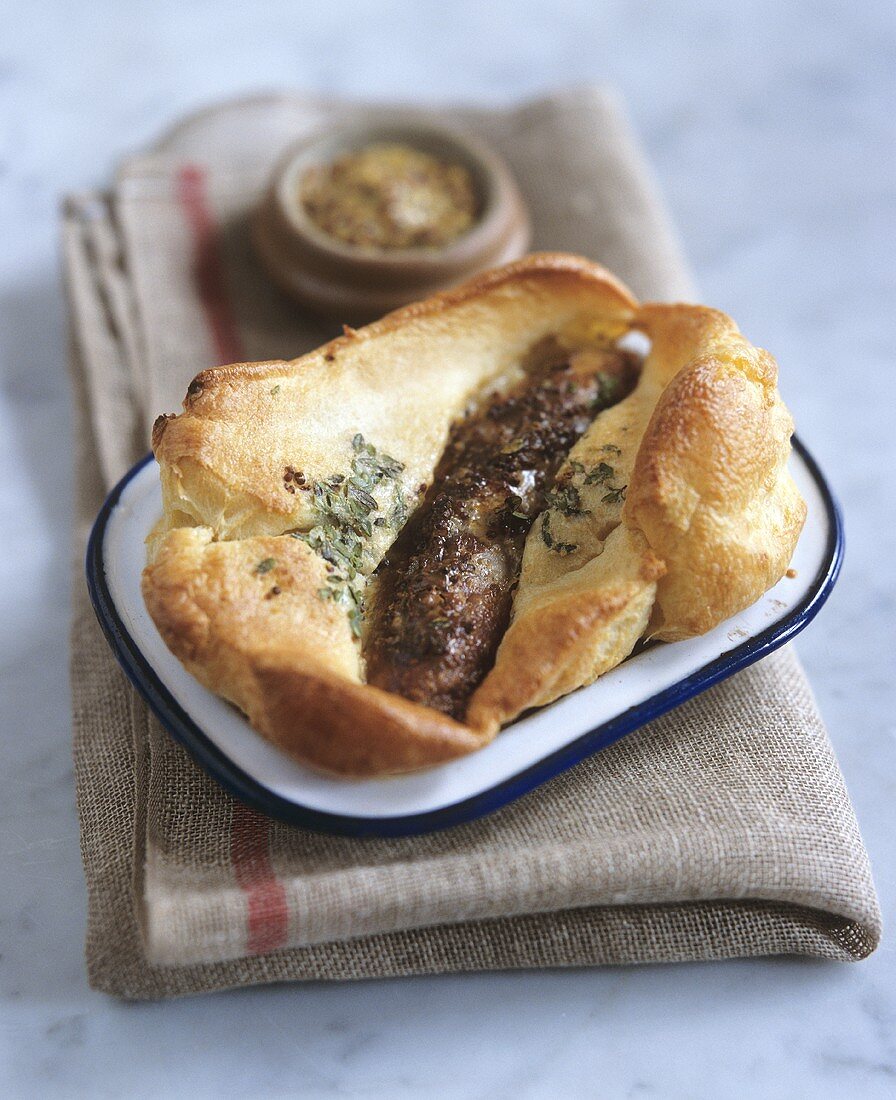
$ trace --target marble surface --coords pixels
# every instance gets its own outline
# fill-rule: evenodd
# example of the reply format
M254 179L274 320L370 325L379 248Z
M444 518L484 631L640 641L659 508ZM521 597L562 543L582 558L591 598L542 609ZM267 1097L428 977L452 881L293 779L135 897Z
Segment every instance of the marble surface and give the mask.
M783 960L273 988L159 1005L121 1005L87 989L82 963L84 909L70 755L66 658L72 436L55 221L60 193L104 182L121 153L148 140L179 113L223 95L289 86L353 95L504 102L566 83L603 78L622 89L654 163L706 300L733 313L749 336L775 350L801 433L827 468L846 508L849 548L843 578L828 607L797 646L812 677L871 852L885 915L892 914L896 885L893 821L896 756L893 643L894 477L893 261L896 16L891 0L837 4L815 0L749 4L491 0L305 4L260 1L252 6L173 0L91 3L11 0L0 41L0 519L6 550L0 558L0 1094L11 1097L90 1096L640 1097L884 1097L896 1094L896 950L888 938L872 959L854 966Z

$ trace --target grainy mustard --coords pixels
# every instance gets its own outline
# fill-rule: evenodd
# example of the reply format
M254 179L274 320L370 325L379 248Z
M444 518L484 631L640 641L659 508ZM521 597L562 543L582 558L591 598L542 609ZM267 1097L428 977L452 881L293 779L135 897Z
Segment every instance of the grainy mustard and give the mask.
M478 201L472 176L468 168L400 143L374 143L323 165L310 167L304 174L299 185L299 200L316 226L343 243L370 249L438 248L448 244L472 227L478 216Z

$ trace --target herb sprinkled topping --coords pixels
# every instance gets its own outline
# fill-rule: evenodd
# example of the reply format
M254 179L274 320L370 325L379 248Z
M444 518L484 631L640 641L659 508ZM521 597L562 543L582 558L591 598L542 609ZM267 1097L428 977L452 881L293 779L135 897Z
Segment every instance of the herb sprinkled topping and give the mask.
M615 472L614 468L606 463L602 461L585 474L584 483L588 485L595 484L604 483L614 476Z
M551 550L562 555L569 555L577 550L577 544L560 541L556 539L550 527L550 512L546 510L543 514L541 526L541 537L546 546Z
M350 475L334 475L313 484L314 506L319 521L309 532L294 532L293 536L305 542L325 559L329 566L326 587L317 590L321 599L332 600L346 610L354 636L360 636L363 611L363 592L366 580L364 568L375 563L366 559L369 540L375 527L400 527L407 517L407 508L398 478L404 467L403 463L379 451L358 432L351 441L353 455ZM383 483L390 483L390 499L382 507L373 492Z
M627 485L616 487L608 483L616 476L616 469L603 460L588 470L580 460L570 460L567 476L567 484L558 492L549 494L548 500L551 507L555 507L565 515L590 514L588 510L579 508L581 502L579 492L571 483L578 476L582 477L582 485L605 485L608 491L601 500L607 503L618 503L625 499L625 492ZM602 450L621 453L618 447L612 444L603 445ZM570 508L570 502L576 506Z
M625 499L626 484L618 488L611 483L616 474L614 467L602 460L589 470L580 460L570 459L565 473L557 480L553 491L548 493L546 499L547 507L543 514L541 526L541 537L546 546L553 551L562 554L572 553L578 548L577 544L564 542L558 539L551 528L551 514L555 512L569 518L591 515L591 510L583 506L580 486L601 485L607 490L600 500L606 504L621 504ZM622 453L614 444L606 444L600 449L609 453Z
M626 485L619 487L611 487L607 493L602 498L602 502L612 504L622 503L625 499Z
M280 384L276 384L271 388L270 393L271 396L275 396L279 393L281 388Z
M267 573L276 566L276 560L272 557L268 557L259 562L255 567L254 572L255 574L262 575Z
M573 516L590 514L590 510L583 507L579 489L572 484L566 484L547 494L547 503L550 508L554 508L565 516Z

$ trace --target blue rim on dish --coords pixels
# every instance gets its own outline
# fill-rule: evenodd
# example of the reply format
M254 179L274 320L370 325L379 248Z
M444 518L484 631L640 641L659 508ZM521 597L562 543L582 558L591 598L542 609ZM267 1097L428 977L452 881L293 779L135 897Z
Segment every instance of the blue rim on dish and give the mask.
M840 572L845 547L841 511L822 472L804 445L794 436L793 444L817 486L827 514L828 534L823 562L802 600L783 618L683 679L589 731L511 777L474 796L431 811L391 817L355 817L307 808L277 795L236 765L199 727L168 690L125 627L109 591L103 557L104 534L110 517L128 483L154 458L151 453L124 475L106 499L91 530L86 557L87 586L98 621L121 667L162 724L208 774L233 795L264 814L311 830L355 837L418 835L458 825L495 811L593 754L779 648L803 629L813 619L826 600Z

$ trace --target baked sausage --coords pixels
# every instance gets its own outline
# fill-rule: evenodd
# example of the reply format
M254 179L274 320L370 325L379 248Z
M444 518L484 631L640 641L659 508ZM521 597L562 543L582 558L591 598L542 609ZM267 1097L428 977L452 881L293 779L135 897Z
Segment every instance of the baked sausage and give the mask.
M498 644L508 625L513 593L518 579L526 535L548 501L556 471L577 439L583 434L598 412L628 394L637 376L637 358L616 348L568 353L556 346L535 356L542 361L504 395L492 394L490 401L454 426L431 488L378 570L365 644L368 683L462 719L470 696L493 664ZM569 485L556 491L569 495L576 491Z

